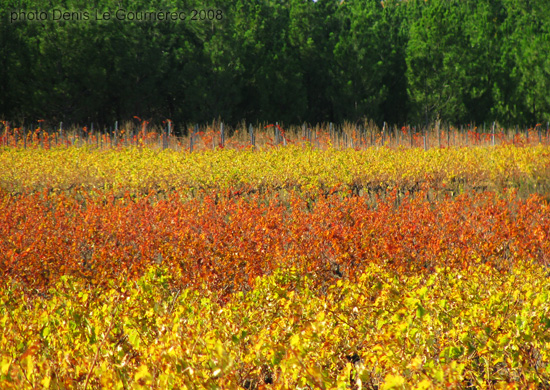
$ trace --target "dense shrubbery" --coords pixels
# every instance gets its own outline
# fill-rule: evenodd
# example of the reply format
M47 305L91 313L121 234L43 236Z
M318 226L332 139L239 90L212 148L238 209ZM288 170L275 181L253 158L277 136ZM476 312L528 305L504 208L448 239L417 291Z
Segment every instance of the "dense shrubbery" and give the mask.
M111 150L85 148L1 149L0 233L0 388L40 388L245 388L385 389L476 388L546 388L550 386L549 317L550 204L536 193L547 186L548 155L546 146L419 150L415 149L323 150L295 146L262 150L222 150L193 153L138 148Z
M315 280L294 269L280 269L270 276L257 279L253 290L236 294L221 305L216 293L170 288L183 275L173 269L153 268L137 281L113 280L102 290L91 288L74 277L62 277L42 296L31 299L20 294L21 286L13 280L4 278L0 296L0 322L3 328L0 343L0 386L4 389L69 388L257 389L261 388L358 389L509 388L547 388L550 384L550 299L550 279L536 267L521 264L502 274L480 265L460 271L439 267L428 275L404 276L387 267L368 265L355 281L340 280L319 292Z
M220 191L238 191L242 193L262 193L280 190L294 190L302 193L325 194L350 191L355 194L377 193L381 195L394 189L402 192L414 192L428 187L438 193L459 194L471 189L501 192L512 189L518 190L522 196L532 193L548 196L550 192L550 150L549 146L519 147L508 145L498 147L433 149L378 148L337 150L333 148L319 150L306 145L293 145L282 148L207 150L196 153L181 152L140 147L96 150L93 142L90 148L19 149L9 148L0 151L0 164L2 168L0 188L11 194L38 192L48 189L55 193L60 192L104 190L114 191L115 196L122 196L127 190L131 195L167 194L176 191L181 195L204 190L214 193Z

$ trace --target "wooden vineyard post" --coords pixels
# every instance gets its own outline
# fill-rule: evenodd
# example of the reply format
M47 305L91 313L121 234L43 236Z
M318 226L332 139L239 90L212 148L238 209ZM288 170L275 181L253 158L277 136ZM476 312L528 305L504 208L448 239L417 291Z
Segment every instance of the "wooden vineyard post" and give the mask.
M194 136L198 131L198 124L195 124L194 128L190 134L190 152L193 152L194 140Z
M493 123L491 133L492 131L492 146L495 146L495 128L496 122L494 121Z
M162 150L164 149L163 144L164 138L165 128L162 128L159 135L158 136L158 148Z
M160 146L162 150L165 150L166 148L166 144L168 129L168 123L167 126L162 129L160 135Z
M163 133L163 150L167 149L171 130L171 123L169 120L167 123L167 127Z
M316 126L315 131L315 136L316 146L318 150L320 148L318 136L318 126Z
M165 131L165 127L164 127L162 128L161 128L159 133L158 134L158 149L161 149L162 151L163 145L163 141L164 137L163 136ZM153 133L156 133L154 130ZM152 139L151 142L153 142Z
M426 126L423 130L424 140L423 139L424 143L424 150L426 151L428 146L427 139L427 128Z
M146 141L147 143L147 133L148 135L147 123L145 120L142 124L142 136L145 144Z
M276 122L274 128L274 144L277 145L279 144L278 129L278 122Z
M254 130L252 124L250 124L249 127L250 143L252 147L255 147L255 139Z
M275 134L276 144L278 145L283 142L283 146L286 146L286 139L281 132L279 127L278 122L276 122L275 127Z
M18 130L14 128L13 130L14 140L14 144L16 148L18 145L18 140L19 132Z
M4 133L3 142L4 146L8 147L10 143L9 142L9 122L8 123L7 121L3 123ZM15 137L15 132L14 135Z
M220 126L220 145L223 149L225 141L224 127L224 123L222 122Z
M396 126L398 125L394 125L395 141L395 146L398 147L399 147L400 143L400 132L398 127Z
M347 134L342 131L338 134L340 134L340 140L341 138L340 146L341 150L343 148L344 150L347 146Z
M44 148L43 132L39 124L37 128L38 132L39 142L41 148Z
M441 134L439 120L436 124L436 128L438 140L438 145L440 149L441 147Z
M98 150L100 146L99 135L100 132L98 130L95 135L96 139L96 147ZM93 121L91 125L91 129L92 141L93 139L94 134L93 129Z
M163 148L164 150L168 148L169 147L169 143L171 130L171 122L169 121L168 120L167 127L164 133L163 144Z

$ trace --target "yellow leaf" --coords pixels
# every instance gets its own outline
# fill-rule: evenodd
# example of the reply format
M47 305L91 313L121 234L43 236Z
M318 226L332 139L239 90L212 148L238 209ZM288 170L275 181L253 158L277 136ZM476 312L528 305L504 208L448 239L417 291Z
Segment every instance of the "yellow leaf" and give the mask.
M405 382L405 380L402 376L398 375L395 375L389 374L385 377L385 381L382 387L383 390L388 389L390 389L399 388L403 386Z
M138 380L143 379L147 381L150 381L152 377L148 370L148 367L145 365L141 365L136 373L134 378L136 382L137 381L140 381Z
M325 317L325 313L322 311L320 311L316 316L316 320L320 322L324 321Z
M300 343L300 335L298 334L296 334L292 336L290 340L290 345L294 347L299 345Z
M2 375L6 375L8 372L11 365L10 360L6 358L4 358L1 363L0 366L0 372Z
M444 378L444 371L441 369L439 369L435 371L434 377L437 381L442 382L443 382Z
M42 384L45 389L46 387L46 389L50 387L50 383L51 379L50 375L47 375L42 379L41 384Z
M408 367L412 369L418 369L421 367L423 362L422 358L417 356L409 363Z
M430 380L426 379L423 379L415 388L415 390L424 390L428 389L432 387L432 384Z

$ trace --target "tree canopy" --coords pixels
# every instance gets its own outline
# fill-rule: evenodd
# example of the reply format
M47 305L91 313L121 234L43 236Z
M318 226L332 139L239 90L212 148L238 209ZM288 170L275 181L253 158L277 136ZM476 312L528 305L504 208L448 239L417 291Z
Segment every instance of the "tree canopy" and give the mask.
M137 116L159 120L168 118L181 123L203 123L219 118L229 123L265 121L291 123L370 119L395 124L441 120L455 123L496 120L503 124L533 123L550 120L550 0L531 1L517 0L243 0L186 0L180 1L156 0L66 0L56 3L33 0L0 0L0 85L0 118L23 122L41 118L68 123L96 123L100 125Z

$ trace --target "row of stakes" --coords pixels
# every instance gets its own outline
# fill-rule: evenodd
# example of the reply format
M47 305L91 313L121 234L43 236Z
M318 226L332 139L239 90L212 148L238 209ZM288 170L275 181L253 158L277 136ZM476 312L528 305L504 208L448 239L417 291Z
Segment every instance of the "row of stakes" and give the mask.
M336 130L333 124L329 123L329 130L330 139L339 146L343 145L354 147L354 139L344 132ZM400 135L398 129L392 129L384 122L380 135L380 139L382 146L393 136L397 143L408 142L405 135ZM114 126L114 132L110 129L111 137L109 137L111 146L114 144L117 145L119 140L124 140L129 144L129 132L121 135L118 130L118 120ZM172 124L169 120L167 126L162 132L158 142L164 150L169 147L169 140L172 135ZM370 139L365 129L362 126L357 129L360 143L373 145L377 143L374 137L374 132L370 132ZM316 131L303 124L302 129L304 139L314 144L318 147L319 141ZM274 144L286 146L287 142L286 136L277 123L269 127L274 127ZM411 148L414 143L413 134L419 135L423 140L424 148L429 149L428 140L426 128L417 133L415 126L409 132ZM189 133L189 150L192 152L196 144L196 137L199 132L199 127L197 123ZM252 147L256 147L256 135L253 125L249 124L248 130L249 142ZM220 146L224 147L226 143L226 133L224 123L220 123ZM495 146L495 139L496 123L493 122L490 132L491 144ZM59 128L59 136L62 141L64 136L68 139L68 133L63 131L63 123L61 122ZM539 143L542 143L543 135L543 127L537 124ZM448 126L446 132L448 146L452 142L450 128ZM550 121L546 125L545 140L550 134ZM26 147L27 135L27 130L23 128L24 135L23 137L24 147ZM78 138L82 143L83 135L83 130L79 127L78 134ZM90 128L90 133L86 132L87 137L94 133L93 122ZM39 138L41 146L44 146L44 139L40 133ZM517 135L522 131L516 126L515 134ZM439 143L441 146L441 131L438 131ZM524 128L528 140L529 135L528 128ZM99 148L100 137L95 137ZM487 134L485 131L485 126L483 126L483 134ZM465 133L461 127L460 133Z

